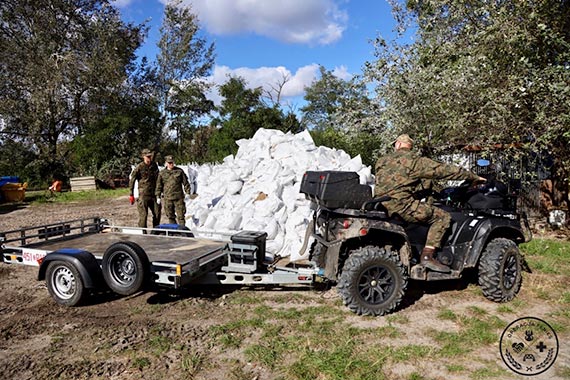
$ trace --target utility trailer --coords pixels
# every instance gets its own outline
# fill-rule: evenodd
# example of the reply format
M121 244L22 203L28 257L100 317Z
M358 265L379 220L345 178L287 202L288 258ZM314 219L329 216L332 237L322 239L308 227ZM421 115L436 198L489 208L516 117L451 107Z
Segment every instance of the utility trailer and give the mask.
M265 255L266 232L242 231L231 236L229 242L196 238L187 230L182 230L170 225L162 225L154 229L113 226L104 218L94 217L8 231L0 233L0 253L4 263L39 266L38 280L45 280L49 293L57 303L67 306L75 306L85 300L90 291L109 289L120 295L130 295L149 288L150 285L178 289L196 284L272 285L298 284L312 284L321 271L313 265L295 267L267 261Z

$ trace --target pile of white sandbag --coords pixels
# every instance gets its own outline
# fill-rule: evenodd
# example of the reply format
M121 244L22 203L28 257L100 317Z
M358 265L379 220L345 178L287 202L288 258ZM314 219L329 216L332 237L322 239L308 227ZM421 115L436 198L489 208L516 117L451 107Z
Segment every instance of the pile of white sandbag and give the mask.
M197 173L197 199L187 201L187 226L198 236L208 237L224 235L229 236L237 231L245 230L264 231L268 233L266 247L268 254L284 256L289 256L292 262L306 257L306 253L300 253L306 229L311 217L310 203L299 191L303 174L309 170L331 170L354 171L359 173L361 184L373 184L371 168L363 165L360 156L352 158L344 151L323 147L316 147L308 131L294 134L273 130L259 129L251 139L237 141L239 148L236 156L227 156L222 163L214 165L189 166L177 165L188 171Z

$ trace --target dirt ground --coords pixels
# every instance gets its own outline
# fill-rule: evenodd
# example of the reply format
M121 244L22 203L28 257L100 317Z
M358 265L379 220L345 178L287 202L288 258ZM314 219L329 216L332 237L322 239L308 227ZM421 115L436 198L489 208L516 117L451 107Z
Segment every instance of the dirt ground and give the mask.
M242 379L255 380L305 378L283 370L287 363L269 365L253 360L243 348L270 337L253 334L239 337L243 342L234 346L221 344L212 334L213 329L235 323L260 305L270 312L277 310L302 310L313 305L329 308L342 317L342 323L356 329L376 329L394 327L401 333L390 341L391 347L437 347L438 343L433 339L434 331L456 331L462 327L460 321L441 318L442 310L468 316L474 313L496 316L509 323L520 317L531 316L564 324L568 321L567 303L560 303L558 296L541 295L537 290L547 281L560 282L559 293L567 292L568 276L548 279L538 274L526 274L517 302L506 308L486 300L472 285L458 284L415 285L415 295L396 313L379 318L360 317L347 311L338 300L335 289L282 288L278 289L191 289L180 294L148 292L128 297L119 297L104 293L93 296L86 306L70 308L57 305L50 297L44 283L36 281L37 268L0 263L0 380L49 379ZM475 346L468 356L423 360L421 356L409 361L387 361L378 379L469 379L486 378L517 379L528 378L510 373L500 358L498 335L497 342L479 349ZM17 207L0 211L0 231L91 216L108 217L116 225L136 225L137 215L136 208L129 205L127 196L103 201L61 205L49 204ZM558 333L560 350L554 366L544 373L530 378L545 379L570 379L570 331L566 328ZM384 342L380 337L370 343L381 346ZM315 379L334 378L319 373ZM450 368L465 368L454 373ZM481 371L487 366L491 372ZM248 297L257 300L245 302Z

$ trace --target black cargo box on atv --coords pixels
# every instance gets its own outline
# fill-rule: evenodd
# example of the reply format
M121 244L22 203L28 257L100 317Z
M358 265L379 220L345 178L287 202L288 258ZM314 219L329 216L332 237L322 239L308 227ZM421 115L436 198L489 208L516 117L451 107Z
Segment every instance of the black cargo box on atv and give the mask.
M324 207L331 209L339 208L360 209L363 204L372 199L372 190L370 186L366 185L361 185L358 173L354 172L340 171L308 171L304 174L300 189L300 192L305 194L307 198Z

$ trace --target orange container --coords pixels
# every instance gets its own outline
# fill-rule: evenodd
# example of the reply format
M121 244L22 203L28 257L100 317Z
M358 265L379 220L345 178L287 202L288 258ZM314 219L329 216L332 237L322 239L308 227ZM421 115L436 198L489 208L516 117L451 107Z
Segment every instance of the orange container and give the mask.
M7 202L19 202L25 200L25 191L27 187L27 183L22 184L20 183L7 183L0 188L3 198Z

